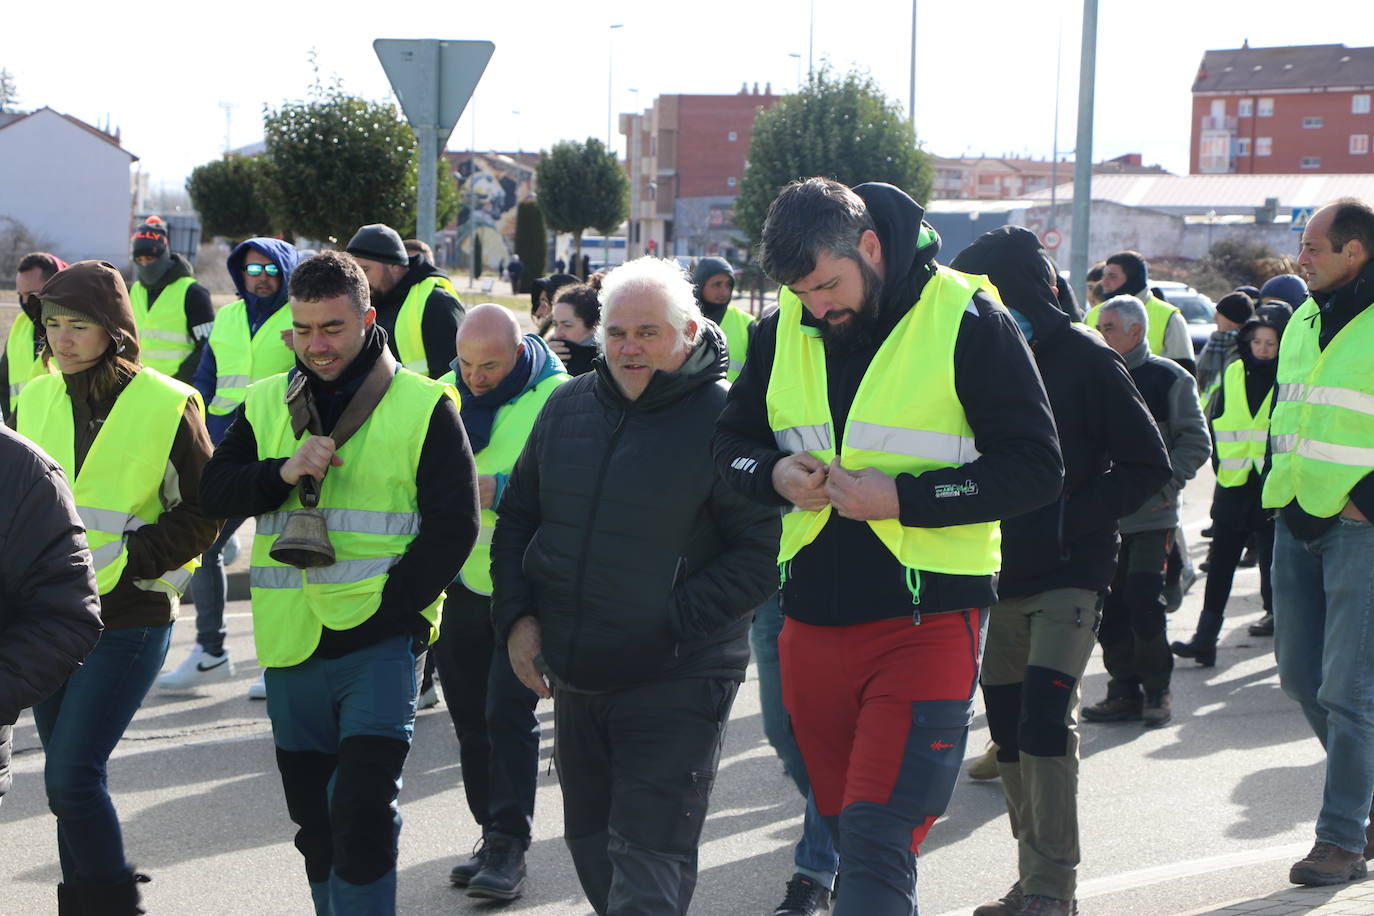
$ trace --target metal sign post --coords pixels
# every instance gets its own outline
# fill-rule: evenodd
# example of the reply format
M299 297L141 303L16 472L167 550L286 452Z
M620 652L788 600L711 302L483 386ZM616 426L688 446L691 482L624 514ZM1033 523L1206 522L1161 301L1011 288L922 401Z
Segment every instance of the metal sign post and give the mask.
M430 39L376 39L373 46L416 137L419 158L418 171L416 237L432 246L435 231L437 188L437 161L452 131L482 76L495 48L491 41L457 41Z

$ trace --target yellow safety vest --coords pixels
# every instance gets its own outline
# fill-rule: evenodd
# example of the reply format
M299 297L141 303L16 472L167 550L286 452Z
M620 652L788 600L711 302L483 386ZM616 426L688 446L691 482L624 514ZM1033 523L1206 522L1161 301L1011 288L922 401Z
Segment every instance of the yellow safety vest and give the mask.
M1310 297L1290 319L1280 346L1276 401L1270 426L1272 465L1262 494L1263 507L1282 508L1296 499L1303 511L1320 518L1333 517L1343 510L1355 485L1374 469L1374 374L1370 370L1370 353L1374 351L1374 307L1367 308L1337 333L1324 350L1319 347L1320 309Z
M1173 314L1180 311L1177 307L1148 295L1143 303L1146 311L1148 327L1146 338L1152 353L1163 356L1166 327ZM1103 305L1096 305L1085 315L1084 324L1096 330L1097 320Z
M1269 423L1273 405L1273 389L1267 393L1257 413L1251 415L1246 388L1244 363L1238 359L1230 364L1223 375L1224 408L1222 414L1212 420L1218 461L1217 482L1222 487L1239 487L1246 483L1252 472L1257 475L1263 472Z
M749 338L749 328L754 319L748 313L733 305L728 305L724 314L720 326L726 338L729 360L729 365L726 376L728 382L734 382L742 370L747 353Z
M302 506L296 488L277 510L257 517L250 573L254 636L259 661L266 667L290 667L307 659L316 650L323 628L348 631L375 614L390 571L420 530L416 477L425 434L436 405L444 397L456 398L452 388L404 369L399 370L379 405L338 453L344 464L331 468L321 486L319 508L326 520L337 561L331 566L304 570L275 561L269 554L291 511ZM284 400L288 376L284 372L249 386L244 411L254 431L260 460L293 456L298 447ZM431 623L430 642L437 638L443 595L420 612Z
M75 470L74 417L64 378L58 374L43 376L26 386L19 403L19 432L39 444L67 473L91 551L100 594L106 594L117 585L128 563L127 534L156 522L166 508L164 486L170 476L170 453L189 399L203 410L200 395L193 388L144 366L119 395L109 415L100 428L77 474ZM133 579L133 584L141 589L182 595L200 561L198 555L157 579Z
M840 452L841 466L853 470L874 467L890 475L961 466L980 457L954 384L954 349L962 316L974 293L980 289L996 295L986 278L939 267L911 308L879 348L861 382L849 412ZM789 452L807 451L828 464L835 456L834 427L829 408L824 346L817 330L801 324L802 304L792 292L782 289L776 348L766 399L769 424L779 448ZM908 586L919 600L919 570L962 575L990 575L1000 567L1000 526L997 521L937 528L905 528L896 518L868 522L885 547L908 569ZM784 516L778 560L786 576L786 564L825 527L831 512L830 506L818 511L792 510Z
M220 416L231 414L245 399L247 387L253 382L289 370L294 365L295 353L282 339L281 332L292 330L290 307L285 303L263 322L256 333L251 333L245 301L239 300L225 306L217 313L209 340L214 355L217 375L214 398L209 406L209 413Z
M422 334L422 323L427 298L439 282L438 278L429 277L411 287L400 309L395 326L395 334L398 357L404 367L424 376L430 375Z
M130 290L130 302L139 336L140 362L169 376L173 376L194 349L194 342L188 331L185 309L186 292L196 281L190 277L181 277L169 283L150 306L147 288L140 282L135 282Z
M11 327L6 344L8 377L5 381L8 387L8 402L12 409L17 403L20 392L28 382L52 371L37 354L34 337L35 325L21 309Z

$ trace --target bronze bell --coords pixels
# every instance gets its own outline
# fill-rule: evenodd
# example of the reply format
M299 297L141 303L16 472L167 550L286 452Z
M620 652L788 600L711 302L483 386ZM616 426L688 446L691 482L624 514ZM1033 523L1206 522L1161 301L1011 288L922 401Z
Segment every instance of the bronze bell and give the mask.
M336 555L330 539L325 518L317 508L319 497L319 486L313 477L301 477L299 485L302 508L294 510L289 514L282 533L276 540L269 553L273 560L303 569L325 567L335 564Z

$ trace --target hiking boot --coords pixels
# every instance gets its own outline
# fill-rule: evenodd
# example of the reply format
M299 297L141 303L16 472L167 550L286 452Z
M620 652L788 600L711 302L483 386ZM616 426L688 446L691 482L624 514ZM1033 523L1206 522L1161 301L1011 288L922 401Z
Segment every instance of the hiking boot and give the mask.
M816 916L829 910L830 891L814 880L802 874L794 874L788 882L783 900L773 912L773 916Z
M1249 625L1248 630L1249 634L1253 636L1274 636L1274 619L1272 611L1267 611L1256 623Z
M206 651L197 643L185 660L173 670L158 677L155 684L160 690L170 692L183 692L192 691L213 683L229 680L234 675L234 667L227 650L221 650L221 654L217 656Z
M523 882L527 874L524 846L518 839L494 832L488 836L485 848L487 857L485 866L470 879L467 892L469 897L499 900L512 900L521 895Z
M1103 702L1082 708L1082 718L1087 721L1098 722L1108 722L1137 720L1142 717L1143 700L1138 693L1134 697L1108 696Z
M1290 883L1308 886L1321 886L1345 883L1366 877L1367 867L1363 854L1348 852L1333 844L1318 841L1304 859L1290 867L1289 878Z
M995 743L989 742L985 752L969 764L966 772L970 779L981 781L995 780L1000 776L996 756L998 748Z
M1025 898L1018 879L1004 896L996 901L983 904L974 909L973 916L1014 916L1024 904Z
M467 861L460 863L452 868L450 874L450 881L453 886L460 887L468 887L472 879L485 867L487 860L486 839L484 835L475 846L471 855Z
M1021 907L1013 912L1015 916L1077 916L1078 910L1076 899L1066 901L1042 895L1031 894L1026 896Z
M1141 715L1144 726L1148 728L1158 728L1171 720L1171 702L1169 690L1146 690Z

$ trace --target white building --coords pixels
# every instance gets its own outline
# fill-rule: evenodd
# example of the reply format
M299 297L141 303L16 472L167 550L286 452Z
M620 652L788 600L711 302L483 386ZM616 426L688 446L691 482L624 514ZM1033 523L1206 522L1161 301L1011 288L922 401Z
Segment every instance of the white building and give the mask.
M118 137L46 107L25 115L0 114L0 218L7 217L23 225L34 238L46 241L53 253L70 262L90 258L104 259L120 267L127 265L133 217L133 181L129 169L138 158L121 147Z

